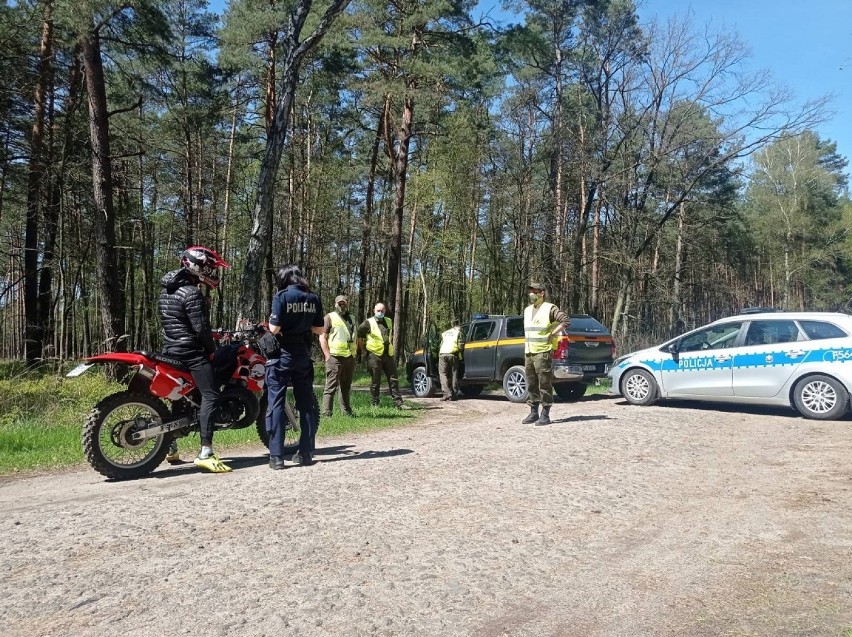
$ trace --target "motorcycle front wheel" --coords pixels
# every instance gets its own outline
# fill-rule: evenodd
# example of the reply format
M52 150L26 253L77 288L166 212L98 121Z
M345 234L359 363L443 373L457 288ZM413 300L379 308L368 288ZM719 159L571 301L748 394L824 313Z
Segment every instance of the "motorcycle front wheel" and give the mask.
M298 450L300 437L300 427L299 412L291 403L286 402L286 415L284 449L285 455L294 453ZM260 400L259 411L256 422L256 427L258 435L263 444L268 448L269 444L269 434L266 428L266 415L268 404L267 392L264 390Z
M91 411L82 432L82 443L84 454L88 462L97 472L111 479L122 480L142 477L152 472L164 459L172 438L170 433L138 441L133 440L132 433L153 423L159 424L170 415L165 405L153 396L136 392L125 391L103 398Z

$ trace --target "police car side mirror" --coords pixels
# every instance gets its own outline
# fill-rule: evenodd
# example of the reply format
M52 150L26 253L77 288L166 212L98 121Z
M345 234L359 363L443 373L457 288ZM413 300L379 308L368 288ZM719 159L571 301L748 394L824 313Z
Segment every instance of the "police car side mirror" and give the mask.
M678 342L673 342L675 343L671 343L665 347L665 351L666 351L676 357L679 352Z

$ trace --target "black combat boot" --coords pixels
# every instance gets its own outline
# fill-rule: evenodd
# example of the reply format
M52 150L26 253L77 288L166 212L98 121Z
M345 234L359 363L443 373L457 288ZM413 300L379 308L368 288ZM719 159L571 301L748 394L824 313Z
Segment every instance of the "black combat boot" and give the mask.
M548 425L552 423L549 417L549 414L551 406L550 405L546 405L542 407L542 412L540 416L535 423L537 425Z
M530 412L527 417L522 420L522 424L528 424L536 422L539 418L539 407L538 403L530 404Z

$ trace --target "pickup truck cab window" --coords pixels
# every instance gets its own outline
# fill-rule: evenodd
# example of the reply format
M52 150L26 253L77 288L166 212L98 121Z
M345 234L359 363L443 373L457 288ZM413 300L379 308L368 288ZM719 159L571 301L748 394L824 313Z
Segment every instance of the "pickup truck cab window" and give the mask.
M523 324L523 320L522 316L517 318L508 318L506 325L506 334L507 338L524 338L525 334Z
M474 324L470 337L468 342L473 342L487 340L490 338L496 324L496 321L482 321Z

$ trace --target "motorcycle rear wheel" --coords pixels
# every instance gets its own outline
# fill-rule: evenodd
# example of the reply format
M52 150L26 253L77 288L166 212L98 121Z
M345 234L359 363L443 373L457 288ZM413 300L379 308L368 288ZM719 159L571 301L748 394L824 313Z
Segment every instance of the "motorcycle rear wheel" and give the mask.
M288 417L285 432L284 449L285 455L294 453L298 450L300 437L300 426L299 413L295 406L288 402L288 408L287 413ZM265 390L260 399L259 411L256 422L256 427L258 435L262 443L268 448L269 444L269 434L266 429L266 415L268 404L268 398L267 393Z
M86 459L95 470L108 478L119 480L139 478L152 472L165 458L172 438L171 434L164 434L138 442L134 441L130 437L138 426L152 422L160 423L170 415L166 406L152 395L126 391L111 395L101 400L90 413L82 432L82 446Z

